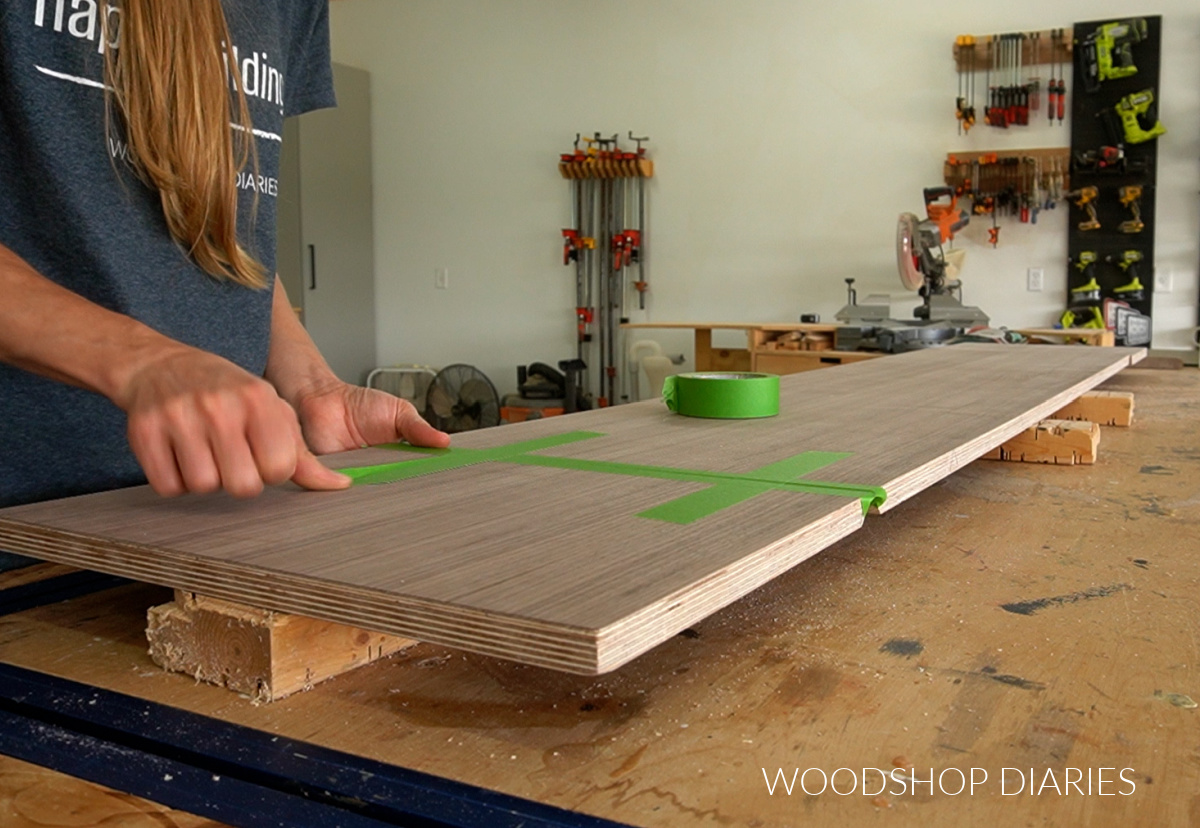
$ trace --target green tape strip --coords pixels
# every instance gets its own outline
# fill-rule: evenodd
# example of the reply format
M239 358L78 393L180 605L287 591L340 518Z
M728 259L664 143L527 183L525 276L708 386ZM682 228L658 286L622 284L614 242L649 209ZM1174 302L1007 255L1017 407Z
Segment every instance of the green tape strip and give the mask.
M777 482L793 480L850 457L852 453L836 452L809 451L790 457L778 462L759 468L751 473L755 478Z
M717 495L708 495L711 489L685 496L638 515L687 524L718 510L709 506L717 499L728 499L736 489L745 495L729 502L723 508L772 489L861 499L864 515L873 506L881 506L887 497L883 488L831 482L783 479L780 475L781 467L792 464L803 473L809 473L851 455L825 452L805 452L759 470L742 473L727 473L556 457L523 455L506 458L505 462L528 465L699 483L709 483L715 489L727 486L737 486ZM757 484L754 491L744 488L744 484ZM660 513L658 509L672 507ZM765 470L768 476L759 476Z
M779 490L858 498L865 515L872 506L880 507L886 499L886 492L880 487L796 479L849 457L848 453L811 451L799 454L746 473L727 473L539 455L529 453L603 436L593 432L571 432L565 434L488 449L430 449L391 443L382 447L428 455L420 459L339 470L359 484L381 484L485 462L498 462L707 484L708 488L672 500L642 512L637 516L681 524L688 524L772 490Z
M748 419L774 416L779 413L779 377L772 374L727 372L676 374L667 377L663 387L663 400L670 410L686 416L723 419Z
M340 473L349 476L357 484L384 484L427 474L489 462L505 461L528 452L546 449L603 436L599 433L578 431L487 449L475 449L455 448L440 449L412 446L401 443L384 444L376 447L428 455L421 459L369 466L340 469Z
M755 481L728 480L682 497L664 503L639 513L638 517L685 525L768 492L776 488L773 484Z

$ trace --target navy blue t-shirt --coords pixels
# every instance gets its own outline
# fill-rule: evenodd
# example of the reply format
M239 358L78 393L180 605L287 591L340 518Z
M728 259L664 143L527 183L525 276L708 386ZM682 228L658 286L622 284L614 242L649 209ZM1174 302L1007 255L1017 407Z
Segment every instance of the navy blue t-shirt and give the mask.
M270 331L271 290L253 290L209 276L194 264L169 234L158 195L129 172L119 122L105 131L104 49L120 47L119 10L112 10L111 43L103 42L99 2L64 0L5 0L0 11L0 242L25 259L42 275L100 305L136 319L170 337L227 358L259 376L264 372ZM242 244L274 274L277 177L284 117L334 104L326 0L223 0L233 43L224 46L226 66L241 72L256 138L258 174L248 167L238 178ZM125 414L104 397L0 363L0 506L140 484L145 480L127 443ZM2 296L0 302L21 304L21 296Z

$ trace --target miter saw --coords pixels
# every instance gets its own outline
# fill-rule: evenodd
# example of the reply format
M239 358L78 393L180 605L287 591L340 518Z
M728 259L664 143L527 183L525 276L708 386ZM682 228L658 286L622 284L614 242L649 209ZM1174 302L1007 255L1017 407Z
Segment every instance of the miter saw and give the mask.
M924 302L914 309L913 320L889 319L890 304L869 303L858 304L852 278L848 280L848 303L835 317L847 326L838 331L838 349L873 349L896 352L941 345L973 328L987 326L989 317L979 309L961 303L961 282L955 278L965 255L963 251L945 251L943 245L970 222L967 212L958 208L956 194L952 188L940 187L923 190L927 218L921 221L912 213L901 213L897 227L897 262L900 279L906 289L918 291Z

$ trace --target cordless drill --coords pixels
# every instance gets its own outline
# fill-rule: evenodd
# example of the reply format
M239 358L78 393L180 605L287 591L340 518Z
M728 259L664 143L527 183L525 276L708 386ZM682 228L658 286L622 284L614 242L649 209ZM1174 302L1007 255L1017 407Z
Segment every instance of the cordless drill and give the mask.
M1129 278L1129 282L1124 285L1117 287L1113 291L1117 298L1129 301L1139 302L1143 300L1145 295L1145 288L1139 277L1138 263L1144 260L1144 255L1141 251L1130 249L1108 256L1107 260L1118 265Z
M1101 310L1101 287L1096 280L1095 267L1098 257L1097 251L1082 251L1072 265L1089 281L1069 290L1071 300L1069 308L1061 315L1059 324L1064 328L1078 327L1099 328L1105 327L1103 314Z
M1119 188L1120 203L1131 211L1133 217L1121 223L1117 229L1122 233L1131 234L1140 233L1145 227L1141 214L1140 203L1143 193L1143 187L1139 185L1130 185Z

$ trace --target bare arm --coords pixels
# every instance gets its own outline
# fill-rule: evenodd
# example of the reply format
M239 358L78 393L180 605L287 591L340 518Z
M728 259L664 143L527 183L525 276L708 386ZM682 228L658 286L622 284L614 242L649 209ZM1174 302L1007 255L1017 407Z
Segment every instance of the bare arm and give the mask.
M129 384L131 377L165 352L183 346L130 318L103 308L41 276L26 262L5 246L0 245L0 296L21 297L19 302L0 302L0 359L29 371L99 393L115 401Z
M127 413L129 442L152 487L162 495L225 490L240 497L257 494L264 486L291 479L308 488L343 488L349 480L323 467L305 447L295 413L270 384L222 358L175 341L130 318L101 307L43 277L12 251L0 244L0 296L21 298L0 303L0 359L26 370L102 394Z
M447 447L450 437L430 426L409 402L385 393L346 384L335 376L293 311L281 281L276 277L272 314L272 330L266 377L298 412L308 446L318 453L336 452L403 439L415 445L438 447Z
M265 376L278 390L281 396L296 406L303 396L338 385L339 381L296 316L281 280L276 275L272 309L270 346Z

